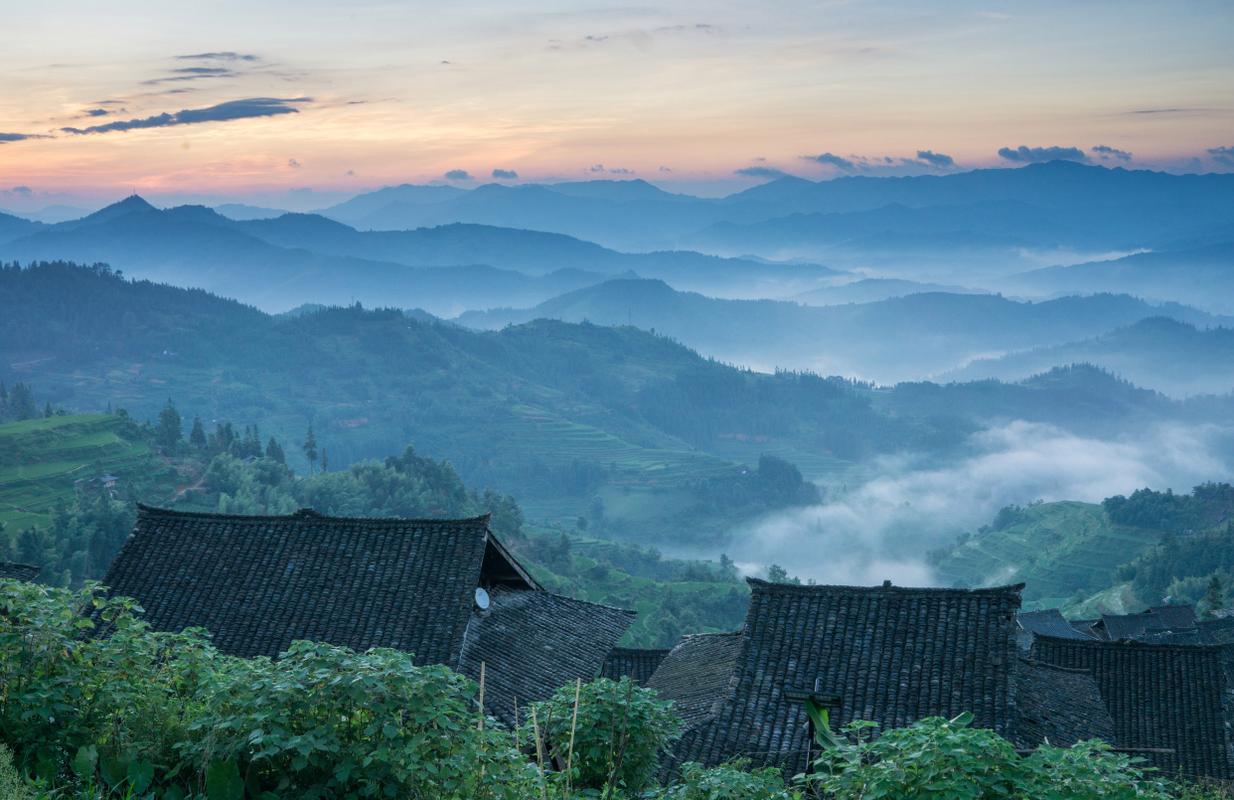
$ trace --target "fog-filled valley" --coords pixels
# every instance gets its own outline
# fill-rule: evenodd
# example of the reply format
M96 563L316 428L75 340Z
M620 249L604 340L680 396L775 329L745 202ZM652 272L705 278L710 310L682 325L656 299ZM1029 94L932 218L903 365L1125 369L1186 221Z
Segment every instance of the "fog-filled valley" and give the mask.
M1024 167L906 178L778 179L718 200L673 194L640 180L509 186L394 185L310 214L241 207L156 207L137 195L76 219L49 223L0 215L0 258L15 265L0 273L0 362L6 382L28 384L50 405L83 412L121 407L138 420L153 419L171 398L183 418L255 426L282 442L297 443L310 425L334 469L399 453L405 445L451 463L468 486L505 492L518 500L528 521L694 559L732 558L747 575L787 562L802 580L948 584L929 555L984 526L1003 507L1070 500L1093 503L1145 487L1186 492L1199 482L1228 480L1234 465L1234 176L1169 174L1052 162ZM288 446L288 463L308 468L301 448Z

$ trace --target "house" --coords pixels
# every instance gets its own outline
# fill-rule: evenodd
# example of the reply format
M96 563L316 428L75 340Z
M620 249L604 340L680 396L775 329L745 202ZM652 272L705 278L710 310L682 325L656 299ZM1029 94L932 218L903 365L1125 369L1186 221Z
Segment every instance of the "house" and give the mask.
M19 563L0 561L0 580L13 580L30 582L35 580L40 572L40 567Z
M1029 650L1034 635L1047 635L1062 638L1093 639L1092 635L1075 628L1064 618L1058 608L1035 611L1023 611L1016 614L1017 642L1023 651Z
M805 771L810 763L813 735L805 701L827 708L833 730L855 720L873 720L884 730L904 726L925 717L973 712L975 726L991 729L1010 738L1015 733L1014 668L1018 660L1014 626L1022 585L976 590L899 588L886 583L878 588L776 584L750 578L751 602L744 628L734 634L688 637L667 656L648 684L678 703L687 728L671 755L669 770L689 760L712 766L737 757L749 758L755 766L774 765L790 773Z
M1039 636L1032 643L1031 658L1047 664L1086 671L1093 676L1114 725L1116 745L1135 750L1167 775L1228 779L1232 777L1229 740L1225 720L1225 684L1222 648L1215 646L1156 644L1134 641L1087 641Z
M614 680L618 680L623 677L630 677L637 685L644 686L670 651L666 649L615 648L608 654L600 676Z
M135 529L112 564L104 581L113 594L136 597L153 629L171 631L203 626L221 651L238 656L278 656L294 640L313 640L362 650L387 646L411 653L416 664L445 664L477 680L484 665L486 707L492 715L513 722L515 705L546 698L556 689L580 679L594 679L635 613L547 593L488 529L488 516L456 520L330 517L305 509L288 516L237 516L180 512L140 506Z
M1147 636L1160 637L1164 635L1181 636L1195 636L1197 632L1197 622L1194 607L1190 605L1169 605L1150 608L1140 613L1121 615L1104 614L1089 626L1095 638L1110 641L1115 641L1131 639L1143 639Z

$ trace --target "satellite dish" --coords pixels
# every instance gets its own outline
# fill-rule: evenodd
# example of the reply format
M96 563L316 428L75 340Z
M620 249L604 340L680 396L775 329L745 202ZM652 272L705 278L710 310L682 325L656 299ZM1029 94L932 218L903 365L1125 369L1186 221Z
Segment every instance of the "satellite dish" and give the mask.
M475 606L482 611L488 610L490 606L490 597L487 591L482 587L476 587L474 597Z

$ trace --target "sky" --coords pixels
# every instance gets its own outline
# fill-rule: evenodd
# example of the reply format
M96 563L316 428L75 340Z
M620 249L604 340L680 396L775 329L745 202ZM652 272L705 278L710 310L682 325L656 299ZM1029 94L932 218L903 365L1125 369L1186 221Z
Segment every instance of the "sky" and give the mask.
M228 0L189 4L142 0L5 2L5 39L0 56L0 207L30 209L52 204L95 205L133 191L170 201L240 202L300 209L320 207L366 189L406 182L479 183L643 178L671 190L718 196L784 173L820 180L834 176L936 173L1062 157L1112 166L1197 171L1234 171L1234 4L1224 0L940 2L678 0L638 6L578 0L416 2Z

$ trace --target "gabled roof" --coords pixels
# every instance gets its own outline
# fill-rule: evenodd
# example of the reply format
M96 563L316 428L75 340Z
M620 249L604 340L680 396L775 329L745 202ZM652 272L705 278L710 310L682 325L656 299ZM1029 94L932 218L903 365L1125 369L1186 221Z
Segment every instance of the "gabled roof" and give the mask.
M1099 738L1111 744L1117 744L1113 720L1103 703L1098 687L1089 670L1071 669L1021 658L1015 668L1016 687L1015 694L1016 720L1014 740L1020 748L1031 749L1045 743L1060 747L1069 747L1079 741Z
M1193 605L1171 605L1151 608L1139 613L1123 615L1103 614L1100 620L1092 628L1099 638L1115 641L1126 639L1139 639L1154 633L1192 631L1196 628L1196 619Z
M479 681L481 663L485 664L485 704L492 714L508 723L515 722L514 707L516 699L521 717L528 702L546 699L558 688L574 683L576 679L591 681L598 676L606 657L634 619L635 612L572 599L546 592L496 588L491 592L489 610L474 615L467 629L459 671Z
M1059 638L1092 639L1092 636L1073 627L1071 623L1065 620L1058 608L1033 611L1020 611L1016 616L1017 623L1020 629L1030 634L1055 636Z
M811 733L802 697L833 705L831 724L837 728L857 719L874 720L883 730L904 726L924 717L973 712L974 724L1009 736L1014 723L1012 666L1016 658L1014 615L1019 608L1022 585L979 590L787 585L749 579L753 594L730 684L732 691L713 716L683 737L674 759L716 764L740 755L751 758L755 765L776 765L788 771L802 771L808 763Z
M221 651L241 656L278 655L296 638L320 641L363 650L380 645L412 652L417 663L457 664L486 556L492 553L487 516L457 520L429 520L326 517L305 509L289 516L233 516L179 512L140 506L135 530L111 566L104 582L114 594L135 597L145 609L145 618L155 629L177 631L194 625L207 628ZM507 563L499 582L527 588L515 567Z
M623 677L628 677L641 686L645 686L647 681L670 651L666 649L649 649L616 647L608 654L600 675L613 680L618 680Z
M23 581L31 581L35 580L40 572L40 568L36 566L12 562L4 562L0 561L0 579L7 579Z
M732 693L731 684L742 642L742 631L724 633L688 635L669 653L648 681L648 688L655 689L663 700L671 700L674 704L674 710L682 720L687 731L715 714Z
M1190 777L1230 778L1229 742L1224 719L1225 680L1222 667L1220 647L1071 640L1037 636L1032 646L1032 657L1043 662L1091 672L1114 724L1118 747L1167 749L1173 753L1150 752L1142 755L1169 777L1179 772Z
M1149 628L1162 628L1175 631L1196 628L1197 620L1194 606L1189 604L1177 604L1149 608L1147 612L1150 620Z

